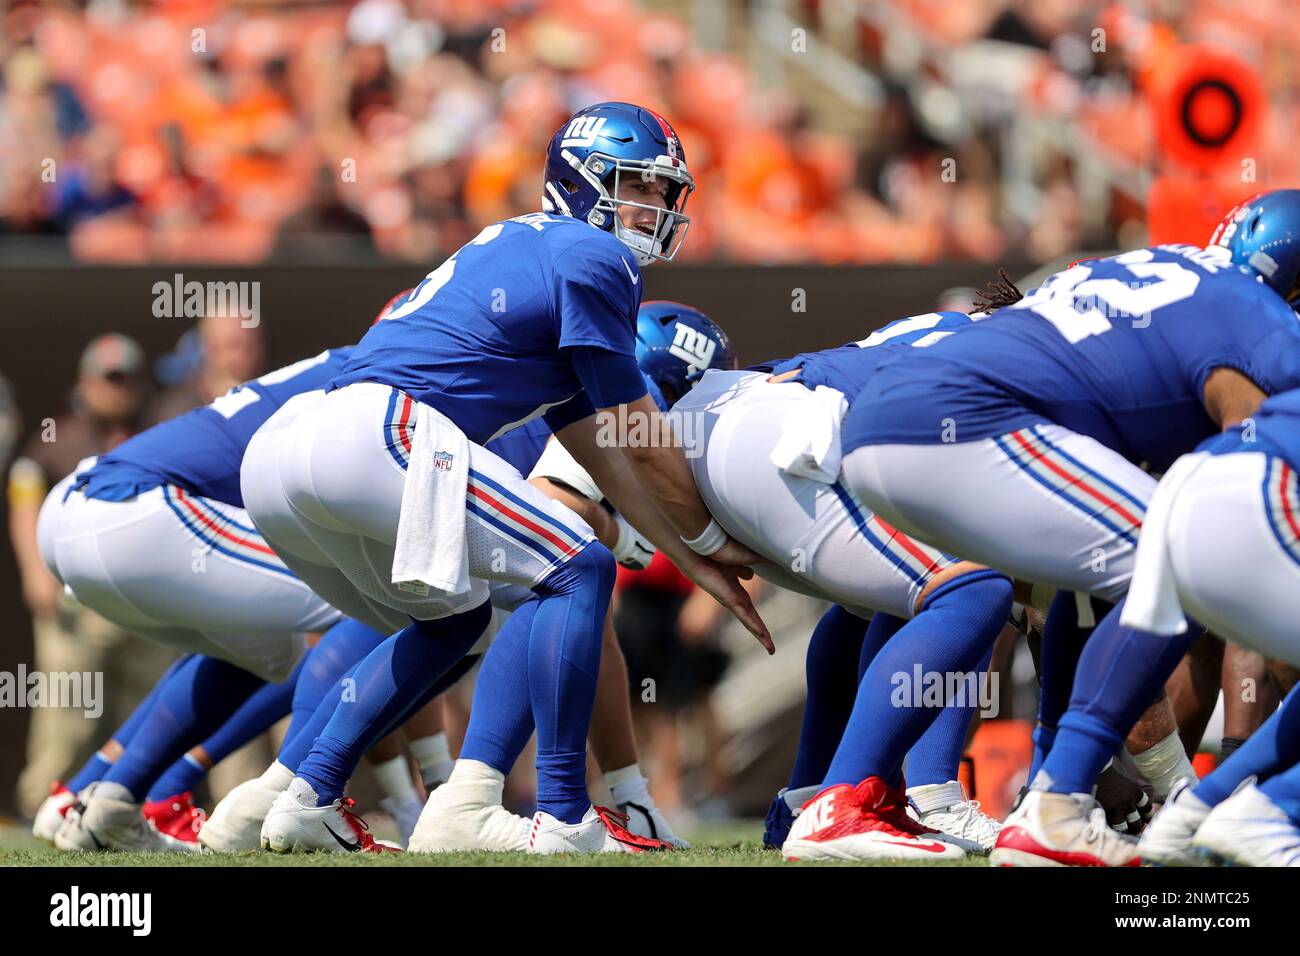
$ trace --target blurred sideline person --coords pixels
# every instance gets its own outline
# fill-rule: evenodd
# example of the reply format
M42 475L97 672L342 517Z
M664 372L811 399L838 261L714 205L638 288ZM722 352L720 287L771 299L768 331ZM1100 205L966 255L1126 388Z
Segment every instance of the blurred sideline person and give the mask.
M63 588L42 562L37 543L37 519L46 494L84 459L107 452L132 435L138 426L148 387L143 350L133 340L117 333L96 337L82 353L69 412L42 422L9 471L10 534L20 573L24 599L33 617L34 668L42 672L87 672L103 674L104 717L111 722L143 696L175 655L139 640L64 595ZM32 709L27 746L27 762L17 785L18 808L29 818L36 813L52 782L63 778L90 754L96 741L97 722L74 708L41 707Z
M147 410L147 422L154 425L211 402L231 389L255 378L265 370L266 357L264 335L261 324L244 326L238 316L207 315L178 341L176 349L159 364L171 373L168 377L173 379Z

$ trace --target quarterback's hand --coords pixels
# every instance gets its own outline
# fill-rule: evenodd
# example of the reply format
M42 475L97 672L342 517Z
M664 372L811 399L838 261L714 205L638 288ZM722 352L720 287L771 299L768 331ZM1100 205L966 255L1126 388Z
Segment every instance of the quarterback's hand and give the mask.
M708 559L718 564L732 567L740 577L747 580L752 577L753 573L749 566L767 560L744 545L729 537L719 550L708 556Z
M740 583L740 573L747 572L746 577L753 575L749 569L715 563L714 559L697 557L692 561L681 567L681 571L732 613L756 638L770 654L775 654L775 648L768 629L757 612L748 593Z

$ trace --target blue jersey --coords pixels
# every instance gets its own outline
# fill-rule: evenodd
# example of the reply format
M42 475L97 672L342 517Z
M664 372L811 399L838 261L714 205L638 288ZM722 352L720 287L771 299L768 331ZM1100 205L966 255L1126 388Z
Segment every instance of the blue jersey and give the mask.
M853 400L865 385L873 366L869 359L885 360L894 349L926 345L956 330L967 327L975 320L965 312L943 311L908 317L891 322L862 340L822 351L806 353L752 367L778 375L794 369L803 369L796 380L810 389L825 386L840 390L849 401ZM872 349L870 356L864 355L863 349Z
M845 450L865 444L936 444L947 427L957 442L980 440L1041 423L1056 423L1093 438L1137 464L1160 470L1219 430L1202 406L1205 379L1217 366L1239 370L1269 395L1300 386L1300 319L1287 303L1250 273L1198 247L1178 245L1138 250L1113 258L1075 266L1048 279L1041 288L956 335L898 354L874 369L869 398L856 404L845 421Z
M512 430L487 444L486 449L499 456L520 472L522 476L527 477L539 459L552 433L544 420L539 418Z
M368 380L400 388L414 399L440 410L479 445L544 413L553 430L590 415L595 410L584 389L593 385L583 374L584 348L632 359L635 354L635 326L642 288L637 260L616 237L575 219L537 213L489 226L434 271L361 340L345 370L329 385L331 389ZM633 367L617 391L600 397L607 404L632 401L646 393Z
M234 388L210 404L161 423L128 440L97 460L94 467L78 475L76 485L90 498L121 501L164 484L174 484L193 494L242 508L240 471L243 455L252 436L289 398L301 393L323 388L345 365L353 348L347 347L321 353Z
M538 418L512 430L488 443L486 449L501 457L519 471L525 478L531 473L542 453L552 433L545 419ZM659 387L642 372L643 383L661 411L668 412L668 407Z

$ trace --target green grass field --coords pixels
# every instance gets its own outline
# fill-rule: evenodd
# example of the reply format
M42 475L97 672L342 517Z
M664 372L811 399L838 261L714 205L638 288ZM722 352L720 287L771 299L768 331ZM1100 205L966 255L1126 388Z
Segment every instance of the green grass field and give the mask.
M321 854L282 857L269 853L172 855L168 854L66 854L37 842L18 826L0 824L0 866L162 866L183 867L224 866L398 866L676 866L856 866L881 864L856 863L784 864L777 853L761 849L761 821L740 821L731 823L702 825L683 834L694 844L691 850L639 855L620 854L540 857L519 853L474 852L436 855L397 854L377 856ZM987 866L984 858L970 858L964 861L938 863L890 864L928 866ZM390 836L380 830L379 837Z

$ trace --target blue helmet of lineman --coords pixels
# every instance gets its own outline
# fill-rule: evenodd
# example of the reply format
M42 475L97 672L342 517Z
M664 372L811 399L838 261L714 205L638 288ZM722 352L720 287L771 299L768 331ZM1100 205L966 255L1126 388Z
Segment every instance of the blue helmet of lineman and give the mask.
M644 302L639 309L636 334L636 359L644 374L656 384L671 405L691 389L709 368L734 369L737 361L730 339L720 326L698 310L677 302L661 301Z
M608 101L588 107L573 115L553 136L547 150L543 189L543 210L573 217L616 235L634 254L642 266L657 260L671 260L681 246L689 220L682 210L694 186L679 139L670 124L656 112L631 104ZM654 227L629 228L621 222L617 213L622 206L648 209L656 213ZM637 184L667 181L663 206L637 200L649 197L637 192Z
M1300 190L1284 189L1262 193L1236 206L1215 229L1209 246L1224 249L1233 262L1255 273L1265 283L1295 307L1300 299L1300 286L1297 281L1300 276Z

